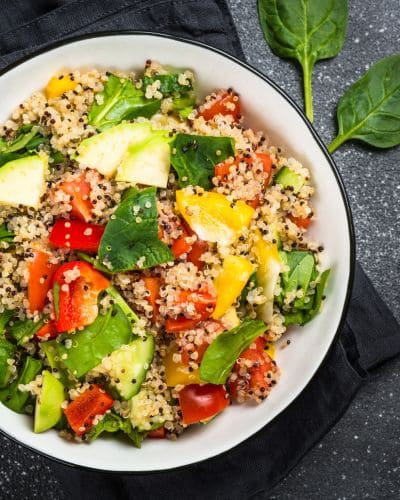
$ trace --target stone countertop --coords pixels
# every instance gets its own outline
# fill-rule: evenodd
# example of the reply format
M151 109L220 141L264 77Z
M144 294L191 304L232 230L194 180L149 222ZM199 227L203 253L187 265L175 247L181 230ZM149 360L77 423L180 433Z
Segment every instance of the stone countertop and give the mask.
M374 374L360 391L341 420L312 451L308 453L283 482L278 485L268 498L273 499L303 499L398 498L400 487L400 380L400 358L388 363ZM400 228L400 148L381 151L348 142L333 155L345 182L352 207L356 231L358 259L382 296L400 321L399 266ZM335 106L342 92L363 73L372 62L384 56L400 51L399 0L381 0L378 7L374 0L350 0L350 19L346 43L340 55L334 59L317 63L314 73L314 98L315 128L327 144L333 139L335 132ZM15 491L30 491L29 498L53 498L59 500L63 497L49 461L18 446L5 437L0 436L0 498L23 498L15 495ZM302 97L300 73L294 63L274 57L264 40L258 22L255 0L228 0L248 62L270 77L302 106ZM32 462L26 469L27 458Z

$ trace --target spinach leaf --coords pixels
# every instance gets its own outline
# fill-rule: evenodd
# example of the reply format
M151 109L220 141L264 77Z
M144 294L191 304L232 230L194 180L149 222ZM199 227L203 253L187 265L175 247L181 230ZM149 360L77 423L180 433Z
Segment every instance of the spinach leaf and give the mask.
M121 78L111 74L104 86L104 90L97 95L97 100L93 103L89 113L88 120L89 124L102 131L125 120L130 120L139 116L146 117L150 117L159 110L161 101L156 99L146 99L142 89L137 89L130 79Z
M151 187L126 197L120 204L107 225L101 240L98 254L101 263L107 267L110 272L121 272L141 268L149 268L165 262L173 261L174 257L167 245L158 239L158 229L156 195L156 188Z
M189 93L187 96L174 98L172 106L174 111L178 113L181 118L186 119L190 114L193 110L196 103L196 98L193 93Z
M132 336L131 323L123 312L119 306L115 305L104 315L100 314L92 324L73 334L63 334L55 340L45 342L46 350L50 350L73 375L79 378L96 366L101 363L102 359L122 345L130 342ZM68 349L64 344L67 339L72 340L72 346Z
M211 179L214 174L215 165L235 154L234 143L234 139L227 137L220 137L204 136L185 134L177 134L174 139L171 145L172 150L171 163L178 175L180 188L190 185L199 186L207 190L212 187Z
M12 310L6 310L1 313L0 314L0 335L3 335L5 329L7 325L13 316L14 315L14 311Z
M115 304L117 304L121 309L129 320L133 323L137 322L139 320L138 316L134 312L122 296L117 290L114 286L110 285L106 290L106 291L112 298Z
M245 286L242 291L239 300L240 307L246 305L247 301L247 296L249 292L258 286L257 279L257 273L258 272L254 271L249 278Z
M201 380L216 384L224 384L226 381L236 361L244 350L249 347L252 342L266 330L266 326L262 321L258 320L245 319L240 325L229 331L221 334L216 338L206 350L200 365L200 376Z
M310 121L313 122L312 87L312 73L314 65L318 60L329 58L336 56L342 48L346 33L348 13L348 0L258 0L258 9L261 26L266 40L275 54L281 57L295 59L299 62L303 70L303 82L306 114Z
M99 262L98 258L92 256L83 252L77 251L79 252L76 252L78 257L82 260L89 263L96 269L100 271L105 274L111 274L110 269L103 265Z
M16 347L5 339L0 337L0 388L4 388L7 384L11 376L10 367L7 362L9 359L13 359L16 349Z
M13 243L14 239L14 235L12 232L8 231L7 227L5 223L4 222L1 226L0 224L0 242Z
M9 386L0 390L0 400L5 406L18 413L23 413L30 394L29 392L22 392L17 388L21 384L27 384L34 380L41 370L43 365L41 361L30 356L27 356L20 372L16 380Z
M331 153L337 149L341 144L350 139L358 139L379 148L387 148L400 144L400 53L379 60L365 73L363 77L351 86L340 99L337 110L337 116L339 128L337 136L328 148Z
M320 277L318 283L316 287L316 292L314 296L314 300L312 304L312 308L304 314L303 324L307 323L313 319L319 313L324 296L324 292L326 285L328 279L330 274L330 269L323 271Z
M140 449L145 434L133 428L129 419L125 419L114 413L109 413L87 432L84 437L85 441L91 442L98 438L103 432L111 433L122 432L128 436L136 447Z
M17 343L17 345L22 345L28 342L35 334L44 324L46 318L42 318L37 323L29 319L16 321L9 329L9 334Z
M45 139L39 131L39 126L25 125L18 130L16 137L13 141L0 141L0 167L10 161L21 158L30 154L31 151L36 150L39 145L44 143Z
M176 73L171 73L148 76L146 74L143 78L143 86L146 90L146 86L154 84L157 81L161 82L159 88L158 86L158 91L162 93L164 97L172 94L179 93L186 93L194 88L193 87L191 79L187 79L187 85L182 85L179 81L180 72L174 72Z

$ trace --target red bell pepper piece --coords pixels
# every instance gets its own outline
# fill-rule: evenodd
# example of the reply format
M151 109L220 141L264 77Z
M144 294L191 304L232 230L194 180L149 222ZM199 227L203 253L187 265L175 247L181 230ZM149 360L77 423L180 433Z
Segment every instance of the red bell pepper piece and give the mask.
M214 116L219 115L232 115L235 121L238 121L240 118L241 107L238 95L231 91L222 91L215 96L211 98L211 100L206 102L204 108L199 112L199 116L201 116L206 120L211 120Z
M64 193L70 195L71 197L70 203L72 207L71 214L78 219L87 222L90 220L92 212L93 206L90 200L91 184L86 180L84 172L81 175L72 181L61 183L60 188Z
M56 328L56 325L54 321L49 321L43 325L35 334L36 338L40 341L46 341L52 339L53 339L59 335L59 333Z
M72 220L58 219L53 227L49 237L49 241L53 246L91 252L97 252L100 244L100 241L104 232L105 226L95 224L91 224L76 220Z
M102 415L113 406L114 401L111 396L104 391L100 386L94 384L70 403L64 411L66 417L70 426L77 435L80 436L87 432L93 424L94 419L98 415Z
M147 437L155 439L162 439L166 438L166 430L164 427L160 427L160 428L153 430L150 431L147 435Z
M311 223L312 222L310 217L304 218L296 217L291 214L289 214L288 217L291 221L299 227L303 229L308 229Z
M28 287L28 293L29 309L32 314L35 311L42 311L47 301L47 294L51 286L53 276L59 265L51 263L49 261L52 255L48 252L37 250L33 250L33 260L28 265L29 274Z
M58 269L54 276L53 283L53 293L55 320L56 328L58 332L63 332L73 330L91 324L96 318L98 313L97 304L98 294L109 286L109 280L87 263L80 261L73 261L64 264ZM79 274L74 280L74 274Z
M180 317L176 318L168 318L165 324L165 328L168 333L174 333L194 328L198 323L210 317L215 308L216 302L216 298L210 294L206 292L181 291L179 295L178 303L185 302L193 303L196 311L196 316L193 318Z

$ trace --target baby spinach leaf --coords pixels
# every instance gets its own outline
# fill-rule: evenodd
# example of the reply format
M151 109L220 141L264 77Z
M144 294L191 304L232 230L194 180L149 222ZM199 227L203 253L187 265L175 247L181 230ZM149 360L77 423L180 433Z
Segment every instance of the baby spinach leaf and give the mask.
M377 62L365 73L363 77L351 86L340 99L337 110L337 116L339 128L337 136L328 148L331 153L337 149L341 144L350 139L358 139L379 148L387 148L400 144L400 53L384 58Z
M7 384L11 376L10 367L8 363L8 359L13 359L16 349L16 347L5 339L0 337L0 388L4 388Z
M41 318L38 322L28 319L16 321L9 329L9 336L16 340L17 345L22 345L28 342L35 334L44 324L46 318Z
M326 285L328 279L330 274L330 269L326 269L321 275L318 283L316 287L316 294L315 292L312 308L304 314L303 324L305 324L312 320L319 313L324 296L324 292Z
M1 313L0 314L0 335L3 335L5 328L13 316L15 311L11 310L6 310Z
M172 144L171 164L178 174L180 187L184 187L190 185L199 186L208 189L212 187L211 178L213 177L215 165L235 154L234 145L234 140L229 137L222 137L204 136L185 134L177 134Z
M101 241L98 254L101 263L105 265L111 272L121 272L141 268L150 268L162 263L173 261L174 257L168 246L158 239L158 229L156 195L156 188L151 187L126 197L120 204L107 225Z
M174 72L176 73L171 73L148 76L145 75L143 78L143 86L146 90L147 85L153 85L156 81L160 81L160 85L157 90L163 94L163 96L166 96L177 93L186 93L193 89L192 83L191 79L187 79L187 84L185 85L179 83L179 72Z
M21 384L27 384L34 380L41 370L43 365L41 361L30 356L27 356L16 380L9 386L0 390L0 400L5 406L18 413L23 413L30 394L29 392L22 392L17 388Z
M140 448L145 434L133 428L129 419L125 419L114 413L109 413L85 434L84 440L90 442L94 441L96 439L104 432L111 433L122 432L128 436L136 447Z
M97 95L97 99L93 103L89 113L88 120L89 124L102 131L125 120L130 120L139 116L146 117L150 117L160 109L160 100L152 99L146 99L142 89L137 89L130 79L121 78L111 74L104 86L104 90Z
M303 82L306 114L310 121L313 122L312 87L312 73L314 65L318 60L329 58L336 56L342 48L346 33L348 13L348 0L258 0L258 9L260 21L266 40L275 54L281 57L295 59L299 62L303 70Z
M46 139L42 135L39 131L39 127L35 125L23 125L17 132L16 138L12 141L8 141L2 140L0 143L0 167L10 161L21 158L28 155L32 151L36 149L39 145L44 143Z
M262 321L258 320L245 319L240 325L229 331L221 334L216 338L206 350L200 365L200 376L201 380L216 384L224 384L226 381L236 361L244 350L249 347L252 342L266 330L266 326Z
M117 304L121 309L129 320L133 323L137 322L139 318L138 317L115 287L111 285L106 290L106 291L112 298L115 304Z
M68 369L70 373L79 378L96 366L100 364L103 358L121 346L130 342L132 336L131 323L123 312L119 306L115 305L104 315L99 314L95 321L90 325L86 326L84 329L73 334L63 334L54 340L43 343L45 346L45 352L48 350ZM69 349L64 345L64 341L68 339L72 340L72 345Z

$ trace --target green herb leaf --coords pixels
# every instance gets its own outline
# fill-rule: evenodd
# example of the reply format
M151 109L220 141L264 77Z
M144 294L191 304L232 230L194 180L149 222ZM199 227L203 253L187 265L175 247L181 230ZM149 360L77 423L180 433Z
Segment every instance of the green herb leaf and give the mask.
M174 73L161 74L150 76L143 76L143 86L146 90L147 85L153 85L156 81L160 81L160 85L157 90L162 93L164 97L168 96L175 93L179 93L183 94L193 89L192 81L189 79L187 79L187 85L183 85L179 83L179 71Z
M34 380L37 375L39 374L42 369L42 362L30 356L27 356L20 372L16 380L9 386L0 390L0 400L5 406L18 413L23 413L30 394L29 392L22 392L17 388L21 384L27 384Z
M101 263L105 265L111 272L121 272L141 268L150 268L162 263L173 261L174 257L168 246L158 239L158 229L156 195L156 188L151 187L126 197L120 204L107 225L101 241L98 254Z
M328 279L330 274L330 269L323 271L320 277L316 288L316 292L314 298L313 304L311 309L305 313L302 324L305 324L309 322L319 313L324 296L324 292L326 285Z
M337 110L337 116L339 128L337 136L328 148L331 153L337 149L341 144L350 139L358 139L378 148L386 148L395 146L400 144L400 53L379 60L365 73L363 77L351 86L340 99Z
M8 363L8 359L13 359L16 349L16 347L5 339L0 337L0 388L4 388L10 380L11 375L10 366Z
M245 319L239 326L227 332L220 334L211 344L206 350L200 365L200 376L201 380L216 384L225 384L234 364L242 352L249 347L252 342L266 330L265 324L261 321L257 320Z
M22 345L28 342L35 334L44 324L46 318L42 318L37 323L29 319L16 321L9 329L9 334L12 338L16 340L17 345Z
M229 157L235 155L234 140L228 137L221 137L203 136L184 134L177 134L171 146L172 150L171 163L178 175L180 188L190 185L199 186L207 190L212 187L211 179L214 175L215 165L225 160Z
M314 64L319 60L333 57L337 55L343 46L347 27L348 9L348 0L258 0L258 9L260 21L266 40L274 52L281 57L295 59L302 65L303 73L305 105L306 114L310 121L313 122L312 87L312 73Z
M64 334L51 341L44 343L48 349L52 348L52 352L73 375L79 378L96 366L101 363L102 359L122 345L130 342L132 336L131 323L121 309L116 305L107 311L105 315L99 314L95 321L90 325L72 335L68 334ZM72 346L69 348L65 347L64 341L68 339L72 340Z
M139 116L146 117L150 117L159 110L161 101L154 99L146 99L142 89L137 89L130 79L121 78L111 74L104 86L104 90L97 95L97 100L93 103L89 113L88 120L89 124L100 130L104 130L125 120L130 120Z
M13 141L6 141L2 140L0 143L0 167L6 163L29 155L31 151L36 150L39 145L44 143L46 139L40 134L38 126L28 125L23 125L18 131L16 137Z
M119 306L126 316L132 323L136 323L139 319L135 312L133 311L125 300L115 287L111 285L106 290L106 291L112 298L115 304Z
M111 433L122 432L128 436L136 447L140 449L145 434L133 428L129 419L125 419L114 413L109 413L87 432L84 437L85 441L91 442L98 438L103 432Z
M5 328L13 316L15 312L16 311L10 310L6 310L1 313L0 314L0 335L3 335Z

